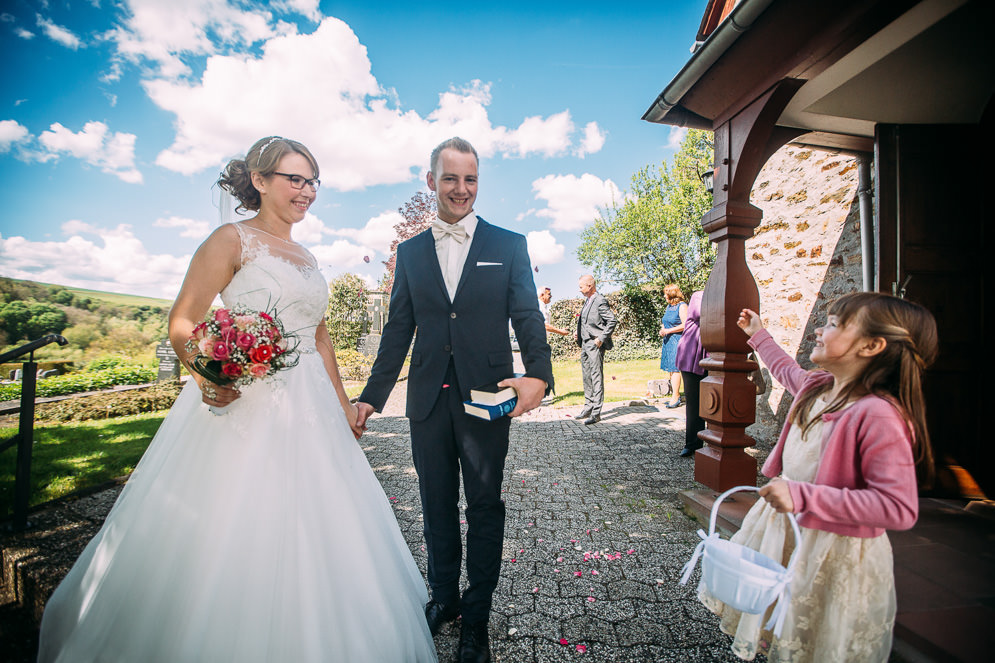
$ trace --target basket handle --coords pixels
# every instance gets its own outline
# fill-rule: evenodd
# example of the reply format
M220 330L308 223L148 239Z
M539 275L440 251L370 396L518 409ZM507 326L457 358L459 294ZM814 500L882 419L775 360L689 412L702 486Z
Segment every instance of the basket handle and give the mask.
M710 516L709 525L709 536L714 534L720 503L727 497L736 492L758 492L759 488L752 486L742 485L744 486L736 486L727 490L717 497L713 505ZM786 570L789 575L792 574L797 561L802 540L799 528L794 514L790 513L784 513L788 518L790 524L795 538L795 548L789 560Z

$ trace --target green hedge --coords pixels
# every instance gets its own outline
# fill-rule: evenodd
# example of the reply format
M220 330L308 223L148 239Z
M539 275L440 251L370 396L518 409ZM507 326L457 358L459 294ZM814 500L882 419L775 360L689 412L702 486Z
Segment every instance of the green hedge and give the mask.
M648 359L660 356L660 342L655 336L659 328L659 317L652 304L624 292L616 292L605 295L618 321L612 337L614 348L605 354L605 361L618 361ZM551 347L553 360L580 359L580 350L573 336L577 328L577 319L585 301L582 297L555 301L550 310L551 325L569 331L571 335L563 336L551 332L547 333L547 339Z
M343 380L349 380L364 381L368 379L370 375L373 359L356 350L346 349L336 349L335 354L340 374Z
M131 385L155 382L158 374L157 369L135 365L129 366L121 366L93 372L83 372L51 377L38 380L36 392L37 397L48 397L106 389L119 385ZM0 402L20 399L21 383L0 385Z
M111 418L148 412L167 410L172 406L182 387L180 380L169 380L140 389L106 392L48 403L41 403L36 406L35 418L36 422L64 422Z

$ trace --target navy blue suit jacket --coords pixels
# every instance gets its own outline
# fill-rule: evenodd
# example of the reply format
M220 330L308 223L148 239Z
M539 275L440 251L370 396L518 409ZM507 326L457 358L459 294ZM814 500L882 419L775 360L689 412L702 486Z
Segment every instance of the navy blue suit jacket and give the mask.
M371 375L359 400L381 411L392 389L414 336L407 390L406 415L415 422L426 419L440 393L451 356L464 400L469 400L469 389L494 381L513 377L514 369L508 326L509 318L518 341L527 376L544 380L551 391L553 387L550 347L547 342L543 317L539 310L525 236L493 225L479 218L453 302L449 299L430 228L399 245L388 315Z

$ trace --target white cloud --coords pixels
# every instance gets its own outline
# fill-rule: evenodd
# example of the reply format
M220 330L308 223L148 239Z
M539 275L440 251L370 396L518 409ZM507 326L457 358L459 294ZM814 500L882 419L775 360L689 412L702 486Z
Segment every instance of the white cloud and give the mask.
M670 126L668 137L668 141L666 146L668 149L679 150L681 143L689 130L685 127Z
M363 246L368 247L377 252L385 254L389 253L391 244L396 236L394 226L405 220L397 211L387 211L369 219L364 227L356 229L350 228L344 228L327 231L331 234L346 237L353 239Z
M547 207L536 212L536 216L552 219L551 227L555 230L568 231L578 231L599 216L598 208L610 206L612 202L621 200L623 194L610 179L603 180L591 174L586 173L579 177L572 175L547 175L531 183L536 199L544 199L547 203Z
M293 230L293 239L299 243L307 245L318 244L322 241L323 234L329 232L324 223L312 213L308 212L303 220L294 225Z
M142 175L134 166L136 135L118 132L110 133L106 124L92 121L85 124L80 132L75 133L58 123L51 124L49 130L41 133L37 139L48 152L41 160L64 153L101 168L104 172L112 174L129 183L142 183Z
M181 228L179 236L195 239L204 239L211 233L211 226L208 222L173 216L171 217L158 219L152 224L157 227L170 228Z
M528 252L533 266L536 267L543 265L560 263L564 258L565 254L565 246L558 243L552 234L547 230L528 232L527 239Z
M45 35L54 41L64 46L73 50L77 50L82 44L81 40L67 28L58 25L40 15L37 15L37 24L42 30Z
M261 136L279 133L305 142L319 160L323 182L334 189L345 190L410 181L425 167L430 150L442 140L457 134L473 142L481 156L522 157L535 154L548 157L568 153L575 128L567 110L547 117L528 117L515 128L493 125L486 110L491 100L491 85L475 80L462 89L454 88L440 94L438 107L427 116L397 108L394 92L382 88L372 74L367 51L347 24L337 19L325 18L311 34L292 34L269 38L259 55L235 54L210 56L200 81L170 80L164 77L144 82L148 95L159 107L176 115L177 134L172 145L158 155L156 162L162 167L187 175L218 166L233 155L242 153ZM253 100L253 113L233 113L232 100L248 96Z
M18 26L14 31L17 36L22 39L27 40L33 39L35 36L35 34L28 30L22 27Z
M319 7L319 0L275 0L269 4L273 9L287 13L293 13L302 15L313 21L319 21L322 17Z
M63 232L70 236L64 241L35 242L20 236L6 238L0 237L0 272L11 278L32 280L106 291L160 297L171 299L177 294L190 259L190 255L180 256L150 253L126 224L112 229L101 229L79 221L63 223ZM96 235L96 239L84 238L83 234Z
M596 122L593 121L586 124L584 130L584 136L575 153L579 157L583 158L586 154L595 153L601 150L606 140L606 133L599 128Z
M124 3L128 16L122 25L109 32L106 36L116 43L118 57L130 62L151 62L158 76L173 78L189 75L190 69L181 57L210 55L225 47L247 47L269 38L295 29L292 24L278 22L272 28L273 14L262 7L242 9L235 3L216 0L183 0L181 9L172 3L155 0L128 0ZM319 15L316 0L285 0L270 5L269 9L294 11L313 16L315 21Z
M502 133L505 139L501 141L506 156L516 156L523 157L530 153L537 153L547 157L555 156L564 152L570 147L570 135L574 128L569 111L563 111L544 119L538 115L526 118L518 128Z
M12 145L26 139L29 135L28 129L14 120L4 120L0 122L0 154L9 151Z
M368 250L347 240L337 240L329 245L325 244L308 247L318 262L319 268L327 280L331 280L355 267L365 264L364 257L369 255Z

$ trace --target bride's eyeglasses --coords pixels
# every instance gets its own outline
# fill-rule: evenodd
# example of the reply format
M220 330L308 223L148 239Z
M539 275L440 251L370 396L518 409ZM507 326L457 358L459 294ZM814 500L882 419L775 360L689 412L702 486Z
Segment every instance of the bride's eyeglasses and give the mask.
M302 190L305 185L309 185L313 190L317 191L320 186L320 181L318 178L308 179L300 175L278 172L274 172L273 174L285 177L289 180L291 187L298 190Z

